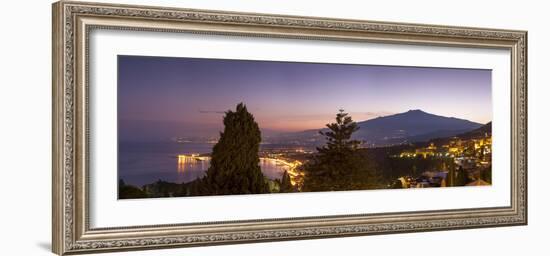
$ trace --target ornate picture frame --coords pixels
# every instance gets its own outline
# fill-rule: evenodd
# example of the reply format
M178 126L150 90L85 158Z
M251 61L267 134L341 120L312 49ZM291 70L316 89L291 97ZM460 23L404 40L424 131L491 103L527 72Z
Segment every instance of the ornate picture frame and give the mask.
M381 234L522 225L527 225L527 32L496 29L474 28L305 17L155 7L88 3L82 2L63 1L53 4L53 184L53 229L52 243L53 251L59 255L79 253L241 243ZM511 86L510 161L511 182L509 206L499 207L362 214L283 218L196 223L103 228L90 228L89 136L90 130L89 105L89 32L99 29L164 32L227 35L252 37L383 43L393 44L477 48L488 49L505 49L511 51L510 82Z

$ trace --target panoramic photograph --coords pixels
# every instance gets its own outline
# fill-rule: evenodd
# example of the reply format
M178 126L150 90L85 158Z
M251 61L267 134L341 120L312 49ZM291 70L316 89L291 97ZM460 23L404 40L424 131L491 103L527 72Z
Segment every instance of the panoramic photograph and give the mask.
M492 182L492 127L491 70L322 63L138 56L118 55L117 115L118 119L118 199L319 192L384 189L435 189L445 189L449 187L490 186Z

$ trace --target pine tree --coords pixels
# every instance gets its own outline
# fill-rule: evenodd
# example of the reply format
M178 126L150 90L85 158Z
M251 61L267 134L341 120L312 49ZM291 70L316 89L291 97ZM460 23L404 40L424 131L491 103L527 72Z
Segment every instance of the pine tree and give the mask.
M363 166L357 151L361 142L360 141L351 139L353 133L360 128L344 110L340 110L336 117L336 122L327 124L328 131L319 131L321 135L325 136L326 144L322 147L317 148L318 153L305 167L304 191L313 191L344 190L351 189L354 182L354 177L360 176L364 177L366 173L359 173Z
M230 111L226 112L223 122L225 126L224 131L220 134L220 138L213 149L210 168L207 171L205 176L197 187L199 195L252 194L269 192L268 186L264 180L264 176L259 165L259 147L261 140L261 132L252 114L248 112L246 107L242 102L236 106L236 111Z
M360 128L357 125L347 113L345 113L343 109L340 109L336 116L336 123L325 124L329 131L319 131L319 133L325 137L327 141L326 145L322 147L317 149L319 153L327 155L327 154L338 153L336 154L348 153L357 149L361 142L357 140L352 140L351 138L352 134Z

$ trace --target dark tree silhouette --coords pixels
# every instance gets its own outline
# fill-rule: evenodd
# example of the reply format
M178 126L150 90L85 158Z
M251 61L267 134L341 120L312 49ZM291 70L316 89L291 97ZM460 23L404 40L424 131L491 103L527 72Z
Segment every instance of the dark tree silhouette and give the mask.
M459 166L458 171L457 169L456 177L455 181L454 186L464 186L469 183L469 180L467 172L464 170L462 166Z
M328 155L335 153L341 154L342 153L348 153L357 149L361 142L357 140L352 140L351 137L353 133L360 129L352 119L350 115L349 117L347 112L346 114L343 109L340 109L336 116L336 123L325 124L329 131L319 131L320 134L325 136L327 141L326 145L320 148L317 148L320 154Z
M290 177L290 176L287 171L285 171L282 176L280 188L280 192L282 193L289 192L295 192L295 189L291 182Z
M446 186L449 187L455 186L456 174L456 168L450 168L445 179Z
M480 175L481 179L491 184L492 182L492 169L491 165L486 168L482 170L481 169Z
M269 188L259 165L259 147L261 140L261 135L260 130L252 114L248 112L246 107L242 102L236 106L236 111L230 111L226 112L223 122L225 126L224 131L220 134L220 138L213 149L210 168L207 170L206 175L196 187L197 191L199 195L214 195L264 193L269 193Z
M403 184L401 180L396 180L391 184L391 188L394 189L401 189L403 188Z
M322 147L317 148L318 153L304 166L305 174L303 191L310 191L346 190L359 188L354 185L356 178L360 177L363 181L368 174L364 169L364 163L357 151L361 141L351 139L353 133L359 129L357 125L348 114L341 110L336 116L336 122L327 124L328 131L318 132L326 138L326 144Z
M146 198L147 194L142 190L134 186L125 184L124 180L120 178L118 188L119 195L119 199L123 199L142 198Z

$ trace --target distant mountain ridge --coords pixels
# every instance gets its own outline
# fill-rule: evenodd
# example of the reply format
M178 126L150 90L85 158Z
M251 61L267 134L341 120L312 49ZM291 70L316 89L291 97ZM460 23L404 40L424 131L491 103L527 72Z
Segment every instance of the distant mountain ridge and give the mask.
M368 147L394 145L403 143L427 141L436 138L453 136L477 129L484 125L464 119L452 117L447 117L431 114L417 109L397 114L380 117L364 121L357 122L359 129L353 136L354 139L362 140ZM319 129L290 133L282 134L277 138L279 143L312 144L320 144L324 143L324 139L319 133Z
M492 122L490 122L476 129L463 133L445 137L440 137L433 139L429 140L429 142L437 144L446 144L451 140L455 138L458 138L464 140L478 139L487 137L492 135Z
M410 110L406 112L356 122L360 128L352 138L363 141L365 146L369 147L386 146L408 143L425 142L434 139L451 137L466 133L482 127L483 124L453 117L446 117L427 113L421 110ZM191 122L159 121L118 120L119 140L126 141L156 141L163 140L167 141L174 137L194 138L200 140L210 140L216 138L223 127L217 124L195 124ZM262 129L263 143L314 146L325 144L325 138L319 134L319 130L326 130L325 126L320 128L296 132L283 132L267 129ZM334 120L326 120L331 123Z

